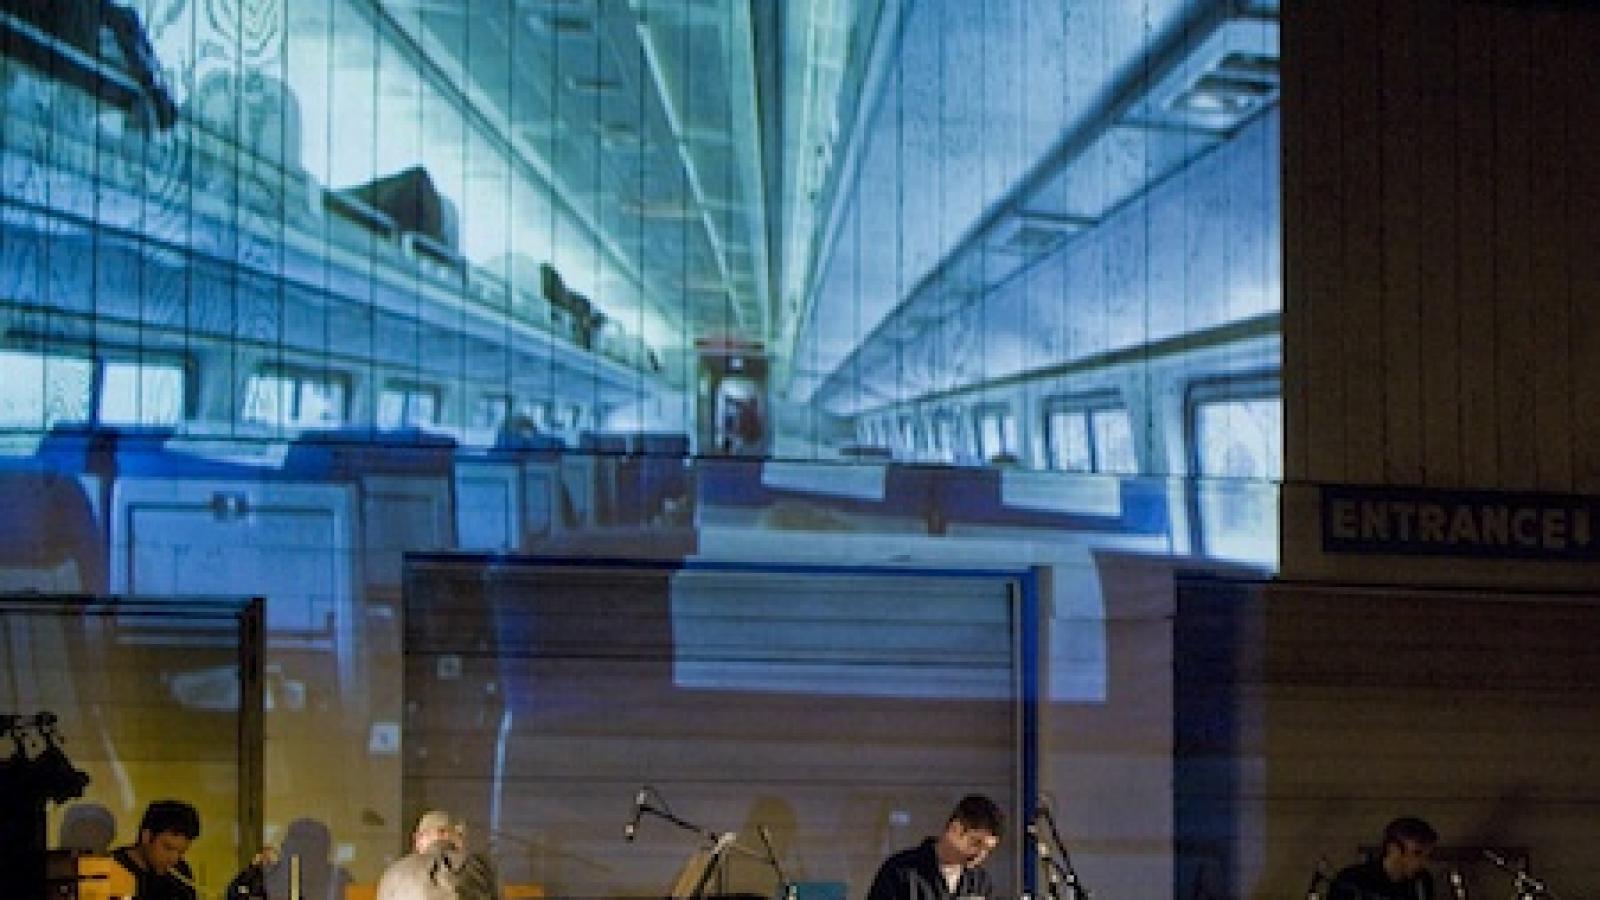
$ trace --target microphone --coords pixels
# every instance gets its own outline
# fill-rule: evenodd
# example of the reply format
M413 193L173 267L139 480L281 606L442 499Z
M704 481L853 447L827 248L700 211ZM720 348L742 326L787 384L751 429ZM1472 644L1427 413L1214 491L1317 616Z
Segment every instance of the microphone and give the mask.
M1025 831L1035 845L1038 853L1043 858L1048 859L1050 855L1050 851L1048 838L1042 833L1036 822L1030 822L1026 827Z
M650 788L644 785L637 793L634 800L631 820L624 826L624 834L625 840L630 842L634 840L648 799Z

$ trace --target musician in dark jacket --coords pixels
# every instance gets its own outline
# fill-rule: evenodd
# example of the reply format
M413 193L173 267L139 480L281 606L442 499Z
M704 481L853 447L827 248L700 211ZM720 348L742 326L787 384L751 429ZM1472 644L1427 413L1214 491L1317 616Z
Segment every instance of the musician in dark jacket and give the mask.
M996 803L982 795L969 795L961 800L951 813L940 835L926 839L919 845L891 856L880 866L866 900L949 900L956 897L990 897L993 890L992 880L982 864L1002 838L1004 817Z
M1379 850L1365 862L1342 869L1330 884L1328 900L1434 900L1434 880L1426 867L1438 839L1436 831L1426 822L1417 817L1396 818L1385 827Z
M113 850L112 858L134 876L136 886L134 900L197 900L192 871L184 858L192 842L200 835L199 813L191 804L176 800L164 800L150 803L143 814L136 843Z

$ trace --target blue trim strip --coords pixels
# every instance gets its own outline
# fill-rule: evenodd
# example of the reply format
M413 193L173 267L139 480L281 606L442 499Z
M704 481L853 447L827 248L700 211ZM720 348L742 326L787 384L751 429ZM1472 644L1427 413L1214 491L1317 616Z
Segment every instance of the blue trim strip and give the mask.
M1022 878L1022 893L1027 896L1036 896L1037 873L1024 829L1035 815L1039 792L1039 727L1041 631L1040 604L1037 569L1028 569L1017 581L1021 595L1018 604L1020 653L1019 666L1021 677L1020 693L1021 747L1021 811L1027 816L1018 815L1018 863Z
M866 574L895 577L954 577L1005 578L1023 581L1032 578L1032 570L1025 568L998 568L914 567L794 563L779 564L720 560L642 560L637 558L533 555L442 551L406 552L407 562L497 565L506 568L569 567L675 571L724 571L793 574Z

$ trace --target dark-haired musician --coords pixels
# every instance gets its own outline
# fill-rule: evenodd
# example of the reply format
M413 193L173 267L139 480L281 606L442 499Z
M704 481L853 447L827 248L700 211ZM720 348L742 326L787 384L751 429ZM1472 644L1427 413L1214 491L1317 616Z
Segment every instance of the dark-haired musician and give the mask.
M1419 818L1407 816L1392 820L1384 830L1379 850L1364 863L1348 867L1340 871L1330 886L1327 900L1434 900L1434 880L1426 867L1431 854L1439 839L1436 831L1426 822Z
M193 874L184 858L191 844L200 834L199 816L194 806L179 800L163 800L150 803L144 812L136 843L113 850L112 857L135 877L135 900L197 900Z
M994 801L982 795L968 795L958 803L949 816L942 832L936 837L929 837L919 845L891 856L880 866L866 900L947 900L958 897L989 897L993 890L992 880L982 864L997 845L1003 833L1004 815Z

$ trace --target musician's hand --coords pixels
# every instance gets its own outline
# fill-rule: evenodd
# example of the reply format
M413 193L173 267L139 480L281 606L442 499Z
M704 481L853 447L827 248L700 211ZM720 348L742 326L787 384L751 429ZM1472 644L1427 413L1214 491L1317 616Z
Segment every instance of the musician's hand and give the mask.
M251 860L251 865L263 869L268 867L275 866L279 860L279 852L275 847L267 846L258 851Z

